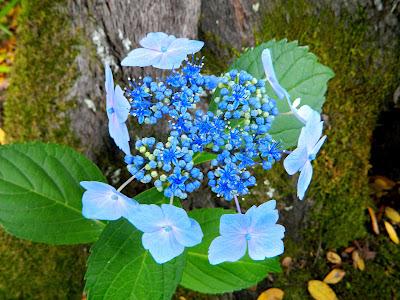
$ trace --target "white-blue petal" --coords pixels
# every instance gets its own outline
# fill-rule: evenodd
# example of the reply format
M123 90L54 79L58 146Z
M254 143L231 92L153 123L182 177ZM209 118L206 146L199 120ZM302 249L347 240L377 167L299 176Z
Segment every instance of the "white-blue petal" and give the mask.
M161 51L161 47L165 45L165 41L170 41L171 43L174 37L173 36L169 36L166 34L162 32L150 32L144 38L140 40L139 44L144 48L153 49L151 50Z
M320 119L320 115L319 114L315 114L313 113L307 121L305 126L301 130L298 142L298 148L306 147L309 154L310 154L312 150L320 138L322 134L323 127L323 123Z
M306 162L308 158L308 153L307 148L303 147L301 148L297 148L288 155L285 159L283 164L286 171L289 175L292 175L299 171L302 168Z
M318 142L313 149L312 148L311 154L315 156L317 155L320 149L324 143L327 137L326 135L322 137Z
M131 154L129 143L130 137L129 138L129 133L127 127L125 123L120 123L117 118L116 114L112 114L110 119L109 120L109 132L110 136L114 139L115 144L127 155Z
M103 183L97 182L89 182L81 182L81 185L88 191L85 191L82 197L82 212L83 216L90 219L107 220L116 220L123 216L127 215L129 211L136 210L139 204L135 201L118 192L112 187Z
M247 246L246 239L244 235L233 235L231 236L220 236L214 239L210 245L208 252L208 256L210 264L215 265L224 262L233 262L237 261L245 255Z
M167 53L168 51L168 54L181 56L182 55L186 56L189 54L193 54L201 50L201 49L204 45L204 42L195 40L191 40L184 38L179 38L175 40L174 40L168 48Z
M105 66L105 87L106 93L113 92L114 90L114 84L112 72L110 67L107 63Z
M123 59L121 63L122 66L132 66L143 67L150 66L154 65L158 63L162 57L163 53L158 51L153 50L144 48L137 48L128 53L128 56Z
M163 204L162 203L161 208L163 212L165 221L168 225L179 228L186 229L190 228L191 226L190 218L188 217L187 213L184 209L168 204Z
M269 49L264 49L262 53L262 61L264 69L266 76L267 79L274 91L279 98L279 99L283 99L287 94L286 90L280 85L275 73L272 61L271 53Z
M131 107L129 101L125 98L124 93L119 85L118 84L115 88L114 99L114 106L113 108L116 115L119 123L123 123L127 120L130 110Z
M312 166L310 161L307 161L303 168L301 170L297 186L297 195L301 201L304 197L305 193L311 181L312 176L313 172Z
M191 225L189 228L178 228L176 227L173 229L174 235L177 241L181 244L186 247L191 247L201 243L203 237L203 233L199 224L196 220L192 219L190 219Z
M278 211L275 208L276 201L272 200L265 203L261 205L252 213L251 218L251 222L250 231L254 233L255 232L264 232L265 229L271 228L271 226L274 226L277 221L279 217Z
M265 258L269 258L274 257L283 253L284 251L284 245L282 240L274 238L267 234L263 235L252 236L248 242L248 250L250 258L254 260L264 260Z
M126 218L139 230L143 232L154 232L160 230L165 223L164 215L160 207L154 204L149 205L140 205L136 210L131 212Z
M167 232L162 229L155 232L148 233L144 233L142 237L142 241L143 247L149 251L156 262L160 264L167 262L183 253L184 249L184 246L177 242L174 236L171 231Z
M310 106L306 105L302 105L297 111L297 112L303 119L306 123L310 118L311 120L313 113L315 116L313 117L318 116L319 118L320 114L317 111L313 110Z
M220 234L224 236L225 235L235 235L246 234L247 230L250 225L250 219L247 215L238 213L236 214L226 214L221 216L220 221Z

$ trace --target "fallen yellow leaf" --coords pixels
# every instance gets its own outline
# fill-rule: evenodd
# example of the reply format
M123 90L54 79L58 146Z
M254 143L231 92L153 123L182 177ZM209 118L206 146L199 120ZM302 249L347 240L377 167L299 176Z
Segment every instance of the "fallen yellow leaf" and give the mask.
M284 296L284 292L280 289L276 288L271 288L263 292L258 296L257 300L282 300Z
M1 127L0 130L0 145L4 145L6 142L6 135L3 129Z
M335 284L341 281L345 275L345 271L337 268L335 268L330 272L326 276L323 281L326 283L331 284Z
M384 223L386 230L387 231L390 238L395 244L399 244L400 243L399 238L394 228L389 222L385 221L384 222Z
M326 255L328 261L335 264L341 264L342 262L341 257L336 253L332 251L328 251Z
M358 251L356 250L352 252L353 266L358 269L362 271L365 269L365 263L363 259L360 255Z
M376 189L381 190L388 190L392 189L395 185L396 183L388 178L383 176L375 176L374 183L373 183Z
M317 300L337 300L336 294L334 292L326 283L318 280L312 280L308 282L308 290L312 297Z
M390 207L386 207L385 210L385 214L394 224L400 223L400 213L398 212L394 209Z
M372 228L374 232L374 233L379 234L379 228L376 216L374 210L370 207L368 207L368 211L371 219Z

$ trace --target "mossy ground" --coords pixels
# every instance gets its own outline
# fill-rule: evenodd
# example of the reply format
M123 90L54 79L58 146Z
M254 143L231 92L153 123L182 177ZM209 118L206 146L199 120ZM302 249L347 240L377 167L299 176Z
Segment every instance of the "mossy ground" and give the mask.
M18 22L17 49L15 62L11 77L11 82L7 95L7 99L4 109L4 128L9 142L34 140L51 141L76 146L78 142L68 129L69 125L66 113L71 104L63 100L76 74L76 70L72 67L77 51L76 45L78 41L70 32L70 22L65 15L65 0L52 0L30 1L22 1L22 8ZM85 247L54 247L22 241L12 237L1 230L0 235L0 299L80 299L82 294L86 252Z

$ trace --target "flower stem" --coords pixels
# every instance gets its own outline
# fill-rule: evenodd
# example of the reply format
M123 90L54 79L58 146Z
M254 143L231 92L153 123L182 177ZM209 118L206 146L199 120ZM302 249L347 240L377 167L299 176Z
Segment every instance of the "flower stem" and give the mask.
M236 206L237 212L241 214L242 213L241 210L240 206L239 201L236 195L234 195L235 202Z
M136 175L144 169L143 167L142 169L137 172L121 185L117 190L117 192L123 191L121 190L123 189L131 182L135 179Z
M171 196L170 199L170 205L173 205L174 196Z

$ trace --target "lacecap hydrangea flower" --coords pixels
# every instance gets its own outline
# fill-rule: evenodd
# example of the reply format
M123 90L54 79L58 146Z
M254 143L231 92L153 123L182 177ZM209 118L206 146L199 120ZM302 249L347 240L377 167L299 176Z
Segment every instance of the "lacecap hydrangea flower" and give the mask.
M146 37L140 40L140 45L144 48L138 48L131 51L125 59L121 62L122 66L135 66L139 67L152 66L161 69L173 69L179 67L188 54L193 54L199 51L203 47L204 42L194 40L190 40L186 38L177 38L172 35L168 35L162 32L151 32L153 33L148 33Z
M150 252L156 262L162 264L182 254L185 248L194 246L202 242L203 234L199 224L196 220L189 218L185 210L170 204L162 204L161 207L153 204L149 205L140 205L139 209L132 210L127 219L139 230L143 232L142 241L143 247Z
M137 209L139 205L137 201L131 199L119 192L113 187L105 183L93 181L82 181L80 183L82 187L86 189L82 197L82 212L83 216L89 219L106 220L116 220L122 217L125 217Z
M276 224L278 217L278 212L275 208L276 204L276 200L271 200L257 207L253 206L244 214L239 213L233 214L226 214L221 217L220 224L220 235L212 241L208 251L209 257L209 262L214 265L224 262L234 262L245 256L247 249L250 258L254 260L262 260L282 254L284 250L284 245L282 240L284 236L285 229L282 225Z

